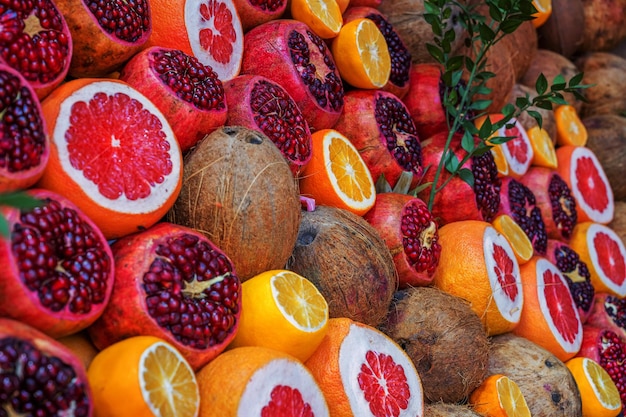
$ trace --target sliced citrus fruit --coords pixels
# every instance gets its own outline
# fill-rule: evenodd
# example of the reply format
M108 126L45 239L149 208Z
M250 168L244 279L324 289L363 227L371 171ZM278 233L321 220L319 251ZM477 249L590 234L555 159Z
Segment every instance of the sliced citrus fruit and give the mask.
M620 236L610 227L592 222L582 222L575 225L569 244L572 249L579 254L581 260L588 266L591 282L596 292L606 292L621 297L626 297L626 249Z
M536 18L531 21L536 29L541 26L548 20L552 13L552 0L533 0L532 2L535 7L537 11L533 16Z
M598 363L590 358L582 357L576 357L569 360L565 363L575 380L580 392L582 405L582 417L613 417L617 416L622 408L620 394L615 383L607 371Z
M442 248L439 262L433 281L434 286L446 292L464 299L468 301L472 309L480 318L488 334L494 335L509 332L518 325L524 300L520 276L520 267L510 243L505 236L498 232L490 223L474 220L465 220L445 224L439 230L439 242Z
M119 80L82 78L66 82L56 89L41 104L48 125L51 142L50 160L37 186L60 193L72 201L94 221L108 239L116 238L148 228L162 218L175 202L182 184L182 157L180 147L170 126L164 116L149 99L127 84Z
M373 327L345 318L333 318L329 320L328 331L319 347L305 363L310 370L327 399L330 414L334 417L371 416L379 417L388 416L405 417L422 416L424 403L421 381L413 363L407 354L390 337Z
M348 210L358 215L362 215L372 208L376 198L375 183L359 152L349 139L334 129L323 129L312 133L312 158L304 167L300 175L300 191L302 195L314 198L317 204L331 206Z
M563 362L575 356L582 344L582 323L577 308L566 281L559 269L553 264L543 257L536 256L520 267L522 282L525 291L524 296L524 306L518 326L512 332L528 339L549 351Z
M87 372L94 399L94 408L99 416L160 416L177 417L198 416L200 397L195 374L185 359L173 346L158 338L151 336L134 336L109 346L98 353L93 359Z
M591 221L604 224L608 224L613 219L615 207L613 191L601 164L593 151L586 146L562 145L556 149L558 163L557 171L569 187L576 203L577 218L579 222Z
M510 244L520 265L528 261L533 255L534 249L531 241L528 236L516 221L511 216L503 214L496 217L492 222L495 229L506 237Z
M329 417L329 411L324 395L308 369L298 360L290 355L271 348L256 346L246 346L235 348L222 353L196 373L201 397L200 417L232 417L255 416L261 417L284 416Z
M497 170L499 176L507 176L509 173L509 165L503 150L503 145L495 145L490 148L490 151L493 155Z
M554 109L557 132L556 141L557 145L566 145L583 146L587 144L588 134L586 128L579 117L576 108L570 105L560 105Z
M341 77L349 84L354 87L368 89L375 89L383 87L388 82L391 71L391 59L387 43L382 33L373 21L367 18L358 18L343 25L339 33L332 41L331 50Z
M486 378L479 387L474 390L470 396L469 401L475 411L482 415L492 417L530 417L531 414L523 394L518 385L507 376L500 374L494 374Z
M152 33L145 46L158 46L180 50L189 55L195 56L202 64L210 66L218 75L220 80L225 81L234 77L240 73L243 51L243 27L235 5L233 1L207 0L190 1L182 0L151 0L150 5L152 24Z
M342 12L338 3L336 0L291 0L291 4L290 8L293 18L306 24L310 27L313 32L323 39L329 39L337 36L343 24Z
M243 346L262 346L282 351L304 361L311 355L321 341L325 333L329 315L329 310L326 300L312 282L298 274L287 270L270 270L257 275L243 282L242 287L242 312L237 333L229 348Z
M527 132L533 151L533 158L530 165L545 167L553 169L557 168L557 159L554 144L549 134L545 129L539 128L539 126L532 126Z

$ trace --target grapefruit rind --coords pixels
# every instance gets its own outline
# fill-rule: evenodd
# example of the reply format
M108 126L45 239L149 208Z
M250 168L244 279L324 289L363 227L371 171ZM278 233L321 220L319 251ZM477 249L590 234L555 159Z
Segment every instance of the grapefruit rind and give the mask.
M515 324L520 321L523 304L523 294L519 264L512 248L506 237L500 233L492 226L485 227L483 238L483 248L487 272L492 292L492 298L495 303L497 309L504 319L510 323ZM494 257L494 249L496 244L504 249L508 257L511 259L513 267L512 273L515 278L515 285L517 288L517 296L513 299L507 296L496 273L497 263Z
M614 214L614 195L608 179L603 169L601 164L593 151L586 147L578 146L572 151L569 176L571 184L570 188L577 204L577 207L587 215L591 221L598 223L607 224L612 221ZM602 180L606 193L607 203L605 207L599 211L591 207L586 198L594 198L594 196L583 193L579 184L579 179L576 174L578 170L578 163L583 158L588 158L592 161L596 171L597 176ZM584 180L593 182L596 175L584 175ZM595 189L592 182L589 188Z
M626 297L626 276L616 277L609 277L602 266L603 261L607 261L611 264L616 266L619 261L624 265L621 270L626 270L626 248L620 236L613 230L609 227L601 224L594 223L589 225L586 235L586 243L592 265L591 274L597 274L596 281L598 280L617 296L622 297ZM604 234L616 244L620 253L619 257L615 254L609 253L605 254L610 259L601 259L600 255L595 248L594 242L600 234ZM615 282L614 278L621 279L621 283Z
M518 178L524 175L528 170L534 158L534 153L530 139L525 129L517 119L513 118L509 123L514 123L514 127L519 133L518 137L501 145L502 150L508 163L509 175ZM526 150L523 161L520 161L515 155L511 153L511 146L515 146L515 144L520 144L516 146L524 146ZM497 136L508 137L506 126L503 127L497 131Z
M414 364L404 351L390 338L382 332L368 326L355 324L350 324L350 328L341 345L338 359L341 378L344 390L349 401L352 413L356 416L373 416L369 403L358 383L358 377L366 363L366 354L370 351L390 355L396 365L402 367L409 389L409 395L407 407L401 410L397 417L419 416L423 414L424 399L421 381ZM385 388L385 381L381 381L381 386Z
M64 100L60 107L51 139L57 148L59 162L69 178L72 178L87 196L101 206L111 211L129 214L136 214L151 213L167 204L178 186L181 179L182 171L179 161L182 161L181 151L169 124L164 116L153 103L136 90L123 82L111 80L112 81L97 81L86 85L78 89ZM161 124L161 128L169 145L169 158L173 163L174 168L170 174L165 177L163 182L151 188L150 195L143 199L131 200L123 195L114 200L104 197L93 182L85 177L82 171L73 167L70 158L66 134L71 125L72 106L79 102L87 103L94 98L94 94L105 92L110 97L117 94L123 94L141 103L144 110L157 117Z
M279 385L286 386L299 391L302 396L303 401L311 407L312 415L322 417L329 416L329 410L323 394L313 376L304 365L294 359L278 358L269 362L255 371L250 378L241 396L236 416L242 417L255 416L261 416L263 408L271 401L272 391Z

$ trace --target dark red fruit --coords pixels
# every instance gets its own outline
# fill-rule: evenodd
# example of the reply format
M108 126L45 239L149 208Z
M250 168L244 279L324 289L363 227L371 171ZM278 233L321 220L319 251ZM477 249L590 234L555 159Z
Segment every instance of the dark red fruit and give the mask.
M0 374L2 383L0 387L0 414L4 416L61 416L90 417L93 412L93 402L85 370L79 358L66 347L52 338L21 322L0 317Z
M502 180L499 176L492 152L487 152L480 155L474 155L461 166L472 171L474 182L473 187L457 175L450 180L450 173L444 168L441 172L437 185L439 187L445 183L444 187L436 193L433 202L432 211L440 226L447 223L462 220L479 220L490 222L494 219L500 208ZM421 182L427 186L420 190L418 197L425 201L430 199L431 186L435 181L435 173L443 155L445 142L448 135L446 132L442 132L422 142L423 146L423 166L428 168ZM456 134L450 146L457 158L460 162L467 156L467 152L460 147L461 135Z
M49 142L45 120L42 113L40 102L29 82L14 69L4 64L0 64L0 192L7 192L25 189L35 184L42 175L49 158Z
M311 133L307 122L296 103L282 86L263 76L247 75L240 75L224 83L225 94L228 107L228 113L226 125L235 126L243 126L263 133L278 147L289 164L293 174L297 175L300 170L311 158Z
M137 335L152 335L166 340L174 345L196 370L221 353L234 337L238 326L241 309L241 294L240 281L229 258L203 235L189 228L169 223L161 222L144 231L121 238L112 245L116 269L116 275L111 299L102 315L89 329L90 336L98 349L102 349L120 340Z
M346 92L344 110L334 127L338 131L347 137L356 147L376 182L382 174L393 188L404 170L412 174L412 184L416 186L423 173L422 154L421 143L414 124L401 100L391 93L379 90L363 90L359 89Z
M626 298L622 298L611 294L603 293L596 293L593 301L593 305L588 319L588 323L597 327L607 328L612 330L622 338L626 343Z
M243 31L246 32L255 27L263 23L280 18L285 12L287 8L288 2L287 0L233 0L241 21Z
M137 53L123 68L119 78L124 81L149 98L164 115L172 128L183 152L187 151L202 138L224 124L227 116L227 108L223 85L217 74L212 68L201 63L195 57L178 50L154 46Z
M589 315L594 304L594 297L595 291L590 279L590 274L587 264L581 260L579 254L575 251L566 243L555 239L548 239L546 257L551 262L562 272L564 277L568 284L571 293L578 310L582 322L585 323Z
M576 203L570 188L561 176L554 170L545 167L531 166L524 176L518 180L531 190L536 199L536 205L540 208L543 219L546 226L546 231L549 238L567 241L571 236L574 227L578 221L576 207Z
M0 316L13 318L24 322L55 338L75 333L91 325L102 313L109 300L113 285L114 273L113 256L107 241L95 224L82 213L75 205L65 198L52 192L32 188L28 193L42 202L40 206L30 210L20 210L13 208L3 208L2 213L9 223L10 239L0 237Z
M281 85L299 106L311 130L317 130L333 127L342 112L344 104L344 87L330 50L325 42L304 23L291 19L279 19L261 24L245 34L241 74L261 75Z
M0 12L2 16L0 34L0 60L14 68L24 76L32 86L41 100L64 80L68 72L72 56L73 45L69 29L64 17L52 0L25 0L19 1L1 0L0 5Z
M500 192L500 208L498 214L506 214L512 217L527 235L530 240L537 255L546 255L547 243L548 238L545 224L543 220L541 211L537 204L536 198L530 189L520 182L510 177L503 177Z
M583 340L581 348L577 356L586 357L592 359L601 365L609 374L616 385L620 394L623 407L626 407L626 342L622 339L613 331L609 329L585 324L583 327Z
M378 231L392 254L396 268L398 272L400 289L410 286L425 286L431 283L438 264L442 246L438 243L438 226L425 203L418 198L394 192L377 194L374 206L364 216L365 220L369 222Z

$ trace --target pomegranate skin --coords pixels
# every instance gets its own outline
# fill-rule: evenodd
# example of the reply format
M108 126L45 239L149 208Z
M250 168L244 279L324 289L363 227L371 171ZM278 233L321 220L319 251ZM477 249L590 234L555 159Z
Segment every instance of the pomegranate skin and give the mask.
M622 298L606 293L596 293L594 297L594 301L587 320L589 324L597 327L610 329L614 332L626 343L626 299Z
M312 131L333 127L342 113L344 104L344 90L340 75L330 51L325 42L311 31L305 23L286 18L270 21L259 25L244 34L244 47L240 74L262 75L281 85L298 105Z
M8 406L14 398L20 406L29 405L32 409L9 407L9 415L31 415L80 416L91 417L94 411L91 391L85 369L80 360L73 352L56 340L22 322L6 318L0 318L0 351L3 358L2 375L4 381L14 385L12 390L4 386L2 407ZM34 376L26 376L24 369L27 365L32 375L43 375L45 386L31 386L39 383ZM44 387L52 392L42 394ZM35 396L37 392L45 396L43 398ZM69 379L65 385L62 381L64 377ZM53 378L52 373L56 373L58 379ZM10 355L20 355L16 358L11 358ZM43 405L43 400L52 404Z
M0 238L0 317L9 317L23 322L56 339L78 332L90 326L102 313L110 298L115 272L112 252L105 237L93 222L76 206L66 198L50 191L39 189L29 189L28 194L47 203L44 207L53 207L52 204L59 204L61 209L50 209L51 213L37 217L36 210L23 211L13 208L4 208L0 211L7 220L12 239ZM88 311L71 311L77 308L75 303L88 303ZM56 293L64 290L67 298L56 303ZM62 218L66 221L53 226L49 224L56 218ZM61 210L73 212L76 216L70 217L62 214ZM39 227L38 222L42 222L44 227Z
M191 148L202 138L226 123L227 111L223 85L218 76L211 68L200 63L196 58L178 50L153 46L140 51L125 64L120 73L119 79L127 83L146 96L164 115L170 124L183 153ZM163 80L155 67L169 65L168 71L175 71L180 67L186 66L180 71L187 71L187 75L177 78L169 76L168 82ZM187 99L181 98L179 94L191 96ZM171 87L167 82L177 86L178 91ZM186 85L178 86L184 81L189 81ZM192 93L185 91L188 86Z
M421 199L409 195L392 192L377 194L375 205L362 217L377 230L391 252L399 278L399 288L422 286L428 286L432 281L439 259L441 247L438 242L438 227L426 205Z
M414 125L402 101L392 94L381 90L371 90L355 89L346 93L343 113L333 128L345 135L358 150L375 182L383 175L390 186L394 187L404 170L413 174L410 186L415 187L423 174L422 145Z
M164 339L177 348L196 371L223 351L234 337L238 326L241 309L240 282L227 256L203 235L189 228L162 221L146 230L117 240L112 246L116 268L116 276L111 299L102 315L88 330L94 345L100 350L118 341L137 335L150 335ZM215 269L228 271L220 275L213 274ZM230 291L229 296L225 297L222 291ZM162 252L161 247L165 248L169 252ZM210 311L205 307L211 303ZM199 347L191 346L196 342ZM194 248L200 248L196 254ZM199 281L199 277L208 279Z
M269 0L262 3L258 1L246 0L233 0L241 21L243 31L246 32L259 25L266 22L281 18L286 11L288 3L288 0Z

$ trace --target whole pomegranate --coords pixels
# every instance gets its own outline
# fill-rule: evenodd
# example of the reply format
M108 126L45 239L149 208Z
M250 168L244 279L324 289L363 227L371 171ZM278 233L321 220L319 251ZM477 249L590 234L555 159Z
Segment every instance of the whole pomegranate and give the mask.
M223 86L216 72L210 67L203 64L195 57L178 50L154 46L137 53L122 69L119 79L126 82L151 100L167 119L183 152L187 151L203 137L224 124L226 120L227 110Z
M238 325L241 308L240 281L229 258L222 251L203 235L189 228L165 222L161 222L144 231L123 237L111 245L115 260L116 274L111 299L100 318L87 330L97 349L102 349L120 340L137 335L152 335L163 339L174 345L196 370L222 352L235 335Z
M267 78L262 76L248 74L237 76L224 83L225 94L228 110L226 125L233 126L243 126L263 133L278 147L289 164L293 174L297 176L300 170L311 159L311 132L308 124L297 104L282 86Z
M22 322L0 317L0 373L2 380L0 391L0 413L5 416L60 416L91 417L94 410L91 391L84 368L79 358L66 347L52 338Z
M0 9L2 13L2 25L0 41L0 61L14 68L24 76L36 91L38 98L42 99L64 80L68 72L72 56L73 44L69 29L65 19L53 0L37 0L16 2L3 1Z
M95 224L75 205L65 198L52 192L39 189L30 189L28 193L40 201L40 205L33 209L3 208L0 212L7 219L11 238L0 238L0 316L13 318L24 322L55 338L75 333L91 325L102 313L109 300L113 285L114 275L113 256L107 241Z
M612 330L626 342L626 298L621 298L611 294L599 292L595 294L592 307L589 313L588 323L597 327L607 328Z
M0 192L7 192L25 189L35 184L42 175L49 158L50 147L46 123L42 113L40 102L34 90L27 80L16 70L4 64L0 64Z
M406 108L400 99L391 93L380 90L371 90L355 89L346 93L343 113L336 123L334 128L348 138L356 147L372 175L374 181L378 181L382 174L391 187L395 186L402 173L406 171L412 174L412 186L416 185L423 174L422 151L420 138L417 133L416 128Z
M288 2L287 0L233 0L241 21L243 31L246 32L255 27L263 23L280 18L285 12L287 8Z
M333 127L342 112L344 103L344 87L330 50L325 42L304 23L291 19L278 19L261 24L244 35L244 49L240 74L251 74L264 76L281 85L299 106L311 130L317 130Z
M405 288L409 286L425 286L430 284L439 261L441 246L438 242L438 226L427 206L421 199L405 194L395 192L377 193L375 205L364 215L364 219L378 231L392 254L398 274L400 288Z

